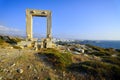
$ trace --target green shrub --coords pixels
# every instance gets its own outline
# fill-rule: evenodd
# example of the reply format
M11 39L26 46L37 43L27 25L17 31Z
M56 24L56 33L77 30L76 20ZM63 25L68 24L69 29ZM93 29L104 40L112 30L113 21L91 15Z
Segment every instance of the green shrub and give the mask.
M101 56L110 56L111 54L104 52L93 52L91 53L90 54L90 55Z
M12 38L13 39L8 38L10 39L5 42L12 44L17 44L17 41L16 40Z
M73 55L69 53L62 53L57 50L53 49L46 49L41 52L43 53L40 52L39 54L45 55L47 58L46 58L48 62L52 63L53 66L58 69L64 69L69 65L70 65L72 61L71 56Z
M105 49L100 47L87 44L85 45L93 49L94 50L102 52L105 52Z
M21 47L17 46L13 46L13 48L18 49L23 49Z
M0 45L1 45L6 42L4 40L0 38Z
M102 61L105 62L118 65L120 66L120 57L103 57Z
M0 35L0 45L3 41L4 42L11 44L16 44L18 42L22 41L22 39L17 37L15 37L3 36Z
M103 77L107 79L118 80L120 77L120 66L110 64L102 62L96 61L86 61L84 62L78 63L70 65L68 68L68 70L74 71L82 73L87 73L88 75L92 75L92 76L100 78L101 77Z
M117 52L120 52L120 49L116 49Z

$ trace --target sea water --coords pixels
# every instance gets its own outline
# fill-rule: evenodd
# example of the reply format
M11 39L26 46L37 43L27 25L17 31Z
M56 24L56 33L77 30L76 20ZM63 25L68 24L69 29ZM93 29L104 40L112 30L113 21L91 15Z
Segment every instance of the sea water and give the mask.
M111 48L120 49L120 41L114 41L110 40L112 41L108 40L103 40L97 41L99 40L93 41L86 40L86 41L79 42L82 44L88 44L101 47L106 48Z

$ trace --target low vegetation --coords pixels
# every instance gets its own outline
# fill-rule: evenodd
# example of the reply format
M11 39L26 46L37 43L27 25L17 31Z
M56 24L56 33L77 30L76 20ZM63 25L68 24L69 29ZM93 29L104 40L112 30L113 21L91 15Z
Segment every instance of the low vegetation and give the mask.
M84 61L86 62L77 63L73 64L67 68L70 69L68 70L74 71L85 74L86 73L89 75L94 76L94 78L99 80L103 79L112 80L118 80L120 76L120 66L107 63L96 61Z
M87 44L85 45L93 49L94 50L102 52L106 52L105 49L100 47Z
M120 66L120 57L116 56L118 57L103 57L102 60L103 62L110 63L111 64Z
M86 52L83 54L78 55L76 54L72 54L66 50L67 51L63 52L59 50L51 48L47 49L42 49L35 53L35 57L33 54L27 54L23 55L19 54L20 56L16 58L16 64L20 63L21 64L25 63L24 64L25 68L23 68L25 73L26 64L30 67L35 66L35 68L38 72L38 74L45 78L43 74L39 72L42 71L47 74L49 74L49 69L48 72L44 72L45 67L51 66L50 67L51 71L52 70L50 78L46 75L48 78L45 79L49 80L52 79L52 75L53 77L56 73L60 78L61 76L63 77L59 79L63 80L67 80L68 77L69 79L72 77L74 77L75 80L80 79L78 78L82 77L82 80L88 80L86 79L93 80L119 80L120 76L120 51L119 49L107 48L107 49L90 45L85 45L88 47L88 51L90 49L91 51ZM21 40L22 39L16 38L11 38L7 39L0 37L0 47L1 45L10 44L15 44ZM12 47L16 49L15 50L19 49L19 53L22 52L21 47L13 45L15 46ZM44 64L43 63L47 63L44 67ZM64 76L63 76L66 72L67 74ZM66 43L63 45L66 46L65 44L69 45ZM30 70L32 74L32 68L31 70ZM33 69L33 70L35 73L36 71ZM98 58L99 59L94 59L94 58ZM40 60L43 59L43 61ZM40 70L39 70L40 68L42 69ZM56 69L56 71L53 70ZM65 79L62 78L65 77ZM72 47L74 47L73 45ZM42 68L40 67L42 66ZM1 72L1 68L0 70ZM53 73L54 71L54 75ZM87 79L86 77L87 75ZM57 78L55 79L57 80ZM47 71L47 68L46 69ZM64 71L64 74L63 73Z
M6 42L4 40L0 38L0 45L4 44Z
M115 54L119 54L120 52L112 48L103 48L95 46L89 45L87 44L86 46L90 47L92 50L92 52L87 54L92 55L93 55L101 57L104 56L111 56Z
M43 50L38 54L46 56L46 60L51 63L52 63L53 67L55 67L57 69L64 70L68 72L72 72L74 75L74 72L78 72L76 73L83 75L85 80L85 74L86 74L90 77L88 78L94 77L90 80L94 79L92 80L97 80L95 79L100 80L104 79L107 80L105 79L110 80L118 80L120 77L120 58L119 56L115 57L110 56L112 55L111 52L112 52L110 48L110 50L108 49L106 50L105 48L103 52L102 49L98 52L94 53L91 54L97 56L101 58L101 61L93 60L82 61L78 63L74 63L71 58L71 56L73 56L72 54L68 53L60 53L58 50L54 49L45 49ZM78 75L75 76L78 77ZM108 53L105 53L106 52Z
M72 63L72 57L71 59L72 55L71 53L62 53L55 49L45 49L39 53L38 54L46 56L46 60L50 63L52 63L52 64L56 69L60 69L63 70L69 65Z
M93 52L88 55L90 55L101 56L99 57L106 56L110 56L111 54L104 52Z
M14 49L23 49L19 46L13 46Z
M21 42L19 41L23 40L17 37L15 37L3 36L0 35L0 44L6 43L13 44L17 44L17 42Z

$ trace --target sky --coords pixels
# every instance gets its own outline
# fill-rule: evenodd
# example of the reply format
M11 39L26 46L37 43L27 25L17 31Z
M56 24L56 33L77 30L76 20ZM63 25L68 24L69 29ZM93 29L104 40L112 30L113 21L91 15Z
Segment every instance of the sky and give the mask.
M0 0L0 33L8 32L16 34L26 34L26 12L25 14L26 9L33 9L44 10L48 10L52 11L52 33L53 37L61 38L78 39L98 40L120 40L120 0ZM46 18L37 17L33 17L33 34L40 35L46 35Z

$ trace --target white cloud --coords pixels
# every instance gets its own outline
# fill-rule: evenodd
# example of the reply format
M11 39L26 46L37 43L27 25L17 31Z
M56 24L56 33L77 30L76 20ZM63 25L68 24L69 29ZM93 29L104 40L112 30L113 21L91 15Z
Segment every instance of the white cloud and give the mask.
M25 32L21 30L15 28L3 26L4 25L0 25L0 34L11 35L21 35L19 36L24 35L25 35Z
M4 26L0 25L0 31L16 31L14 32L19 31L21 31L19 29L11 28Z

